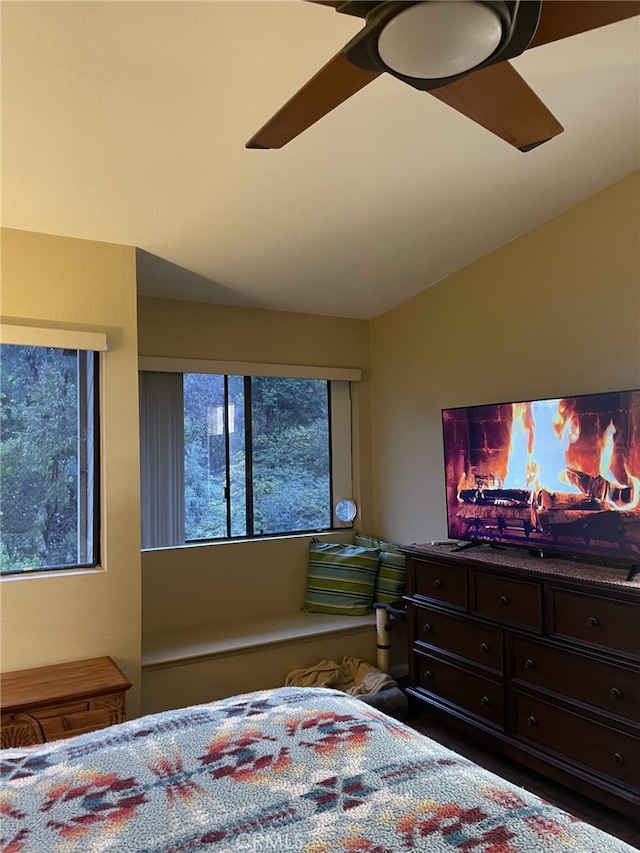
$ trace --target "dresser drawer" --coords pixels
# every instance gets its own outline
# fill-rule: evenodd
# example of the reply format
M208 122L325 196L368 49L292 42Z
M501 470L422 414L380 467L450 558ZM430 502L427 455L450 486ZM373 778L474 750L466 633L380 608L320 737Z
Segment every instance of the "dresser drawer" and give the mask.
M541 631L543 626L542 617L542 590L539 584L476 572L472 578L472 612L477 615L510 625L515 625Z
M640 723L640 670L597 661L592 658L551 647L535 641L517 637L513 641L514 674L516 678L535 686L540 687L630 721Z
M435 647L446 653L469 660L494 671L501 675L503 671L503 633L501 629L435 610L429 610L415 606L415 641Z
M410 561L413 574L412 592L417 596L435 601L445 603L455 608L466 609L467 605L467 577L465 569L430 561L414 560Z
M547 703L518 693L516 699L516 731L517 735L559 755L565 756L577 763L609 777L626 786L636 789L640 788L640 738L613 729Z
M550 590L551 600L551 620L550 631L551 635L575 640L583 643L624 653L640 658L640 605L578 592L555 589Z
M504 729L504 692L501 685L487 678L484 678L420 652L415 652L415 669L418 687L480 718L494 726Z

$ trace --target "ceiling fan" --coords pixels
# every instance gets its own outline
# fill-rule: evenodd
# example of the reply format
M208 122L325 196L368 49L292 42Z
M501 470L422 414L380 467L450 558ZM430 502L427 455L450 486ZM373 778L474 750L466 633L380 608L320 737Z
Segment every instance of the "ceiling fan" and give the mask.
M563 127L508 61L531 48L568 37L640 14L640 3L635 0L402 0L307 0L365 20L365 26L251 138L245 147L266 149L282 147L384 72L420 90L426 91L522 151L528 151L560 134Z

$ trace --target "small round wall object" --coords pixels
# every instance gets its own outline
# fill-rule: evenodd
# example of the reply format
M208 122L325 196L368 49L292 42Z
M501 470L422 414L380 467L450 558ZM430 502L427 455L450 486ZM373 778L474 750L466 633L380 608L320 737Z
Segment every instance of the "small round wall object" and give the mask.
M357 507L355 503L352 499L341 499L336 505L334 510L335 516L342 522L347 523L353 521L357 514Z

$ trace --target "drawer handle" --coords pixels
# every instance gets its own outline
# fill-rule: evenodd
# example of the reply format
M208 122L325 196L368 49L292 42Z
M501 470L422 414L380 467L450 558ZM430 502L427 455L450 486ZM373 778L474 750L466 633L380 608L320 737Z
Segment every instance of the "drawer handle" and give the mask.
M433 678L431 671L427 670L425 670L424 673L424 678L427 680L429 680Z
M483 642L482 642L480 646L481 651L486 653L489 652L489 647L487 643Z
M433 586L436 588L441 588L442 586L442 582L441 580L436 578L433 582Z
M538 725L538 720L532 715L528 717L526 722L528 726L534 727Z
M500 595L499 601L500 605L507 605L509 602L509 600L507 596L502 595L501 597Z
M612 758L613 761L618 764L622 764L623 762L623 758L621 754L616 752L617 753L613 753Z
M428 623L424 623L423 627L423 631L428 633L431 632L432 628L430 624Z
M598 619L596 617L592 616L588 618L587 623L590 627L597 627L599 623Z
M526 659L524 663L524 667L527 669L531 669L535 668L535 663L530 659Z
M622 693L619 689L615 687L611 689L610 694L611 698L612 698L616 699L621 697Z
M484 695L483 694L480 701L483 706L487 706L490 704L490 700L488 696Z

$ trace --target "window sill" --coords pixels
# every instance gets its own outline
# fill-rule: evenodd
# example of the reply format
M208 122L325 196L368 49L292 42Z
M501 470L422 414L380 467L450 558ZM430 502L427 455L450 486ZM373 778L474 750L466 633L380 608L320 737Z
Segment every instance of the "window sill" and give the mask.
M34 580L40 580L47 578L76 577L80 575L87 575L104 574L106 570L100 565L95 567L85 567L58 569L30 570L0 573L0 582L25 580L29 579Z
M235 545L243 545L260 542L267 542L296 539L305 539L309 540L313 538L320 539L331 537L337 535L350 535L354 533L354 527L351 525L346 527L329 529L317 532L312 532L266 535L247 538L195 541L178 545L163 546L152 548L143 548L141 553L208 547L215 547Z

